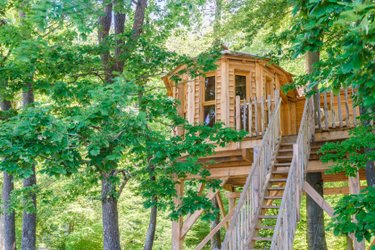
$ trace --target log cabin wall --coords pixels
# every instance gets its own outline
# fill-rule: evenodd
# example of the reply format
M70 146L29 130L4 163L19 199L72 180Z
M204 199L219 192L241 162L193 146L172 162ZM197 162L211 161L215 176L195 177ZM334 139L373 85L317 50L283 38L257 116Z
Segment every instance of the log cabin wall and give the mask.
M248 101L256 100L254 108L258 114L258 128L262 127L260 117L266 112L266 117L269 111L267 108L267 100L270 96L274 102L275 89L280 90L281 86L291 81L292 79L291 75L277 66L269 64L267 60L246 54L242 53L224 53L222 57L217 62L217 68L215 71L206 73L206 77L199 77L191 79L185 75L177 86L168 76L164 78L167 89L173 89L168 91L169 95L180 100L181 106L178 112L183 116L191 123L199 123L204 122L207 110L214 107L215 113L215 120L222 122L228 127L236 128L236 99L236 82L241 81L246 83L246 93L243 93L241 100L242 106ZM297 99L298 92L294 91L285 94L280 91L280 95L282 99L281 116L282 117L281 128L284 135L292 135L297 133L298 123L299 118L297 111L298 104ZM211 85L214 77L214 99L205 97L205 85ZM267 119L263 122L267 125Z

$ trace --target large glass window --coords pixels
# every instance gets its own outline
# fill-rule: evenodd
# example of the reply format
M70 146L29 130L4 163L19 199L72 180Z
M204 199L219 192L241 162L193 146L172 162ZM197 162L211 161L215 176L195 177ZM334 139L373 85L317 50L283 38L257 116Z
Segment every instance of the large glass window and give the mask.
M215 77L213 76L209 77L206 77L205 80L205 101L211 101L215 100Z
M236 96L240 96L240 98L241 100L246 99L246 76L242 75L235 75L235 88Z

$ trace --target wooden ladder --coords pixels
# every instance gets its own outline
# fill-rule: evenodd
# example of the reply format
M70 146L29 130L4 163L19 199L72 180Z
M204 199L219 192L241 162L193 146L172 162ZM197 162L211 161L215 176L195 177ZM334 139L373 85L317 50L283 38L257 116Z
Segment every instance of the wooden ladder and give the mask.
M290 167L293 156L293 143L289 141L285 143L285 138L283 138L276 156L274 164L271 171L271 175L264 193L263 199L261 202L261 208L256 220L254 233L250 243L250 249L270 249L272 238L278 216L278 214Z

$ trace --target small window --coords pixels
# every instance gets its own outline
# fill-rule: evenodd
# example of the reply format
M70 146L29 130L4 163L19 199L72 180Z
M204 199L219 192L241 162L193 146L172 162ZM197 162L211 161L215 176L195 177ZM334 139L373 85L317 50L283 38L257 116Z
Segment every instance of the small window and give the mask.
M235 86L236 96L240 96L240 98L241 100L246 99L246 76L242 75L235 75Z
M205 101L211 101L215 100L215 77L213 76L209 77L206 77L205 80Z
M207 106L204 106L204 124L211 127L215 124L215 105L211 105Z

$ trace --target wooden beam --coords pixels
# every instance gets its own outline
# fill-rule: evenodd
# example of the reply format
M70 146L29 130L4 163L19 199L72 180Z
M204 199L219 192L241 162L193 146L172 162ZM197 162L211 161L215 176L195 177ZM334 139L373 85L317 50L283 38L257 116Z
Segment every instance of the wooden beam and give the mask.
M181 237L181 231L182 227L183 219L182 217L179 217L177 221L173 221L172 224L172 250L182 250L183 248L183 237ZM174 200L175 206L179 206L181 202L180 197L184 196L183 195L184 185L182 179L180 182L175 185L176 190L177 194L178 197Z
M349 187L335 187L331 188L324 188L323 191L324 195L330 195L343 194L345 195L350 193L349 191ZM367 187L368 186L361 186L361 190Z
M349 138L349 134L348 130L339 130L337 131L329 131L319 132L315 133L314 137L314 141L316 142L320 142L336 140L341 140Z
M205 237L195 249L195 250L199 250L203 248L212 237L219 231L221 227L227 223L232 216L234 212L234 210L231 210L229 214L226 216L224 218L216 227L212 229L210 233Z
M360 192L360 182L359 173L356 173L358 174L354 177L349 177L349 188L350 194L359 194ZM353 243L354 249L359 250L365 250L365 241L363 240L360 242L358 242L357 238L353 235L355 234L351 234L353 241ZM355 221L354 217L353 216L353 221Z
M203 212L202 208L201 210L194 211L194 213L190 215L188 215L188 217L183 224L181 230L180 239L183 239L187 233L191 228ZM216 190L215 192L210 191L207 195L207 199L212 200L216 195L219 191L220 190ZM222 181L221 186L222 186L227 182L228 178L224 178L226 179L222 179Z
M331 218L333 215L334 211L333 209L324 199L309 183L305 181L304 184L304 191L320 206Z
M240 198L241 192L227 192L227 194L226 194L228 199L236 199Z
M229 75L228 64L228 60L223 58L221 61L221 111L221 120L227 127L230 125L229 118L229 81L228 77Z
M224 206L221 195L220 190L216 195L216 199L219 207L222 218L224 218L226 215L225 207ZM228 230L228 226L229 226L227 222L225 225L226 230L227 228Z

